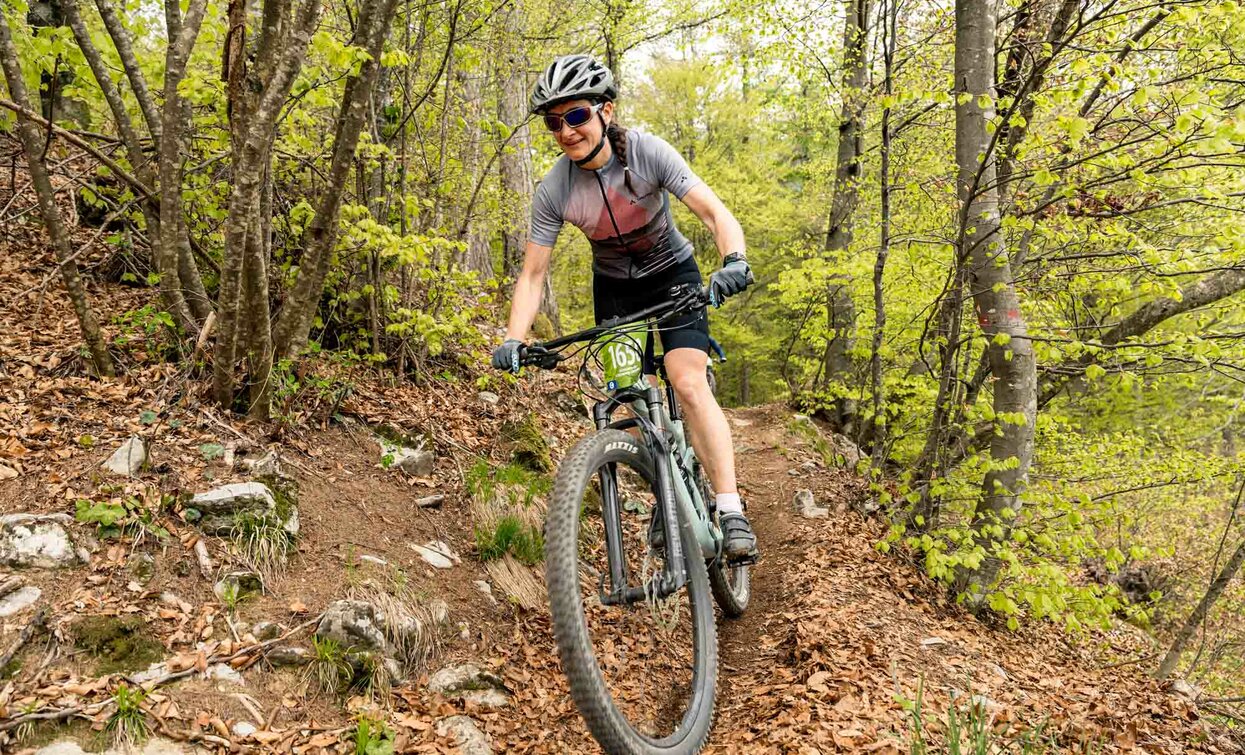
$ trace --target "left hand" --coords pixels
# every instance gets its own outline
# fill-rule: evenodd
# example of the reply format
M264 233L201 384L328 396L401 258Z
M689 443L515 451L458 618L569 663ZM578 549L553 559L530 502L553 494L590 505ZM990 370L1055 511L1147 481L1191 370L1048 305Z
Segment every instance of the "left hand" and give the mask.
M726 298L741 292L749 285L756 281L745 258L732 254L726 257L722 268L711 275L709 283L711 304L719 308Z

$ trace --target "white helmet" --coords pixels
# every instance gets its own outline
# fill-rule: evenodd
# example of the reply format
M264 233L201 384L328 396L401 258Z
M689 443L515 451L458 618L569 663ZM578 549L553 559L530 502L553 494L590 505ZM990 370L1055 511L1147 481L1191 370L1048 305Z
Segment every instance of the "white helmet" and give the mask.
M601 100L615 100L617 93L614 77L608 68L587 54L572 54L555 59L540 77L530 97L530 106L533 113L540 112L559 102L576 99Z

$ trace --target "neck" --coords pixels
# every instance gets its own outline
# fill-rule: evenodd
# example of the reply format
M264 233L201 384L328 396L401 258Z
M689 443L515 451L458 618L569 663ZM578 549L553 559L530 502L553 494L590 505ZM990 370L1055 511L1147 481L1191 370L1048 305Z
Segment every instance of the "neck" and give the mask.
M601 149L597 153L593 159L579 166L580 167L587 170L597 170L605 166L612 156L612 145L607 137L603 133L604 142Z

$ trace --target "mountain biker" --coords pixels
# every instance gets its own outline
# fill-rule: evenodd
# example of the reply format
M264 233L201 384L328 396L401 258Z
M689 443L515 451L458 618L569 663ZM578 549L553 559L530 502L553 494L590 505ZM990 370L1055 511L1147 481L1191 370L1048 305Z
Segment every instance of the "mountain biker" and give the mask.
M691 244L677 229L670 211L669 193L682 201L712 231L723 266L710 277L711 296L716 304L743 290L754 280L746 259L744 234L739 223L710 188L695 175L677 151L657 136L620 127L614 121L615 80L610 70L590 56L579 54L556 58L543 72L530 97L531 112L540 115L564 154L539 184L531 211L531 231L522 271L516 283L505 342L493 352L493 367L518 371L520 349L540 306L551 252L564 221L583 230L592 247L594 316L597 322L663 303L672 285L702 281ZM706 360L710 347L707 314L703 308L663 324L660 333L667 377L674 389L690 431L692 444L712 483L727 556L733 560L756 557L756 537L744 513L736 482L731 429L706 380ZM645 364L653 364L651 339Z

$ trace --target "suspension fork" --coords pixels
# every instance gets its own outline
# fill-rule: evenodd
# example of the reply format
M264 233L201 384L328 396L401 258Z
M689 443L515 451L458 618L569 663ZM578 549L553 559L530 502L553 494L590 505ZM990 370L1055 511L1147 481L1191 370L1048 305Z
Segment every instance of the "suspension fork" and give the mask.
M628 604L644 600L652 593L662 599L681 589L688 580L679 526L678 503L673 487L675 470L664 424L660 389L651 386L624 398L618 396L594 407L594 419L598 429L637 427L655 465L657 503L653 515L662 515L665 523L667 556L663 570L654 577L650 585L631 586L623 545L621 507L618 493L617 465L611 462L599 474L602 491L602 516L605 529L610 590L605 591L606 574L601 574L598 585L601 602L606 605ZM611 422L611 413L624 402L641 404L643 411L637 413L637 417Z

